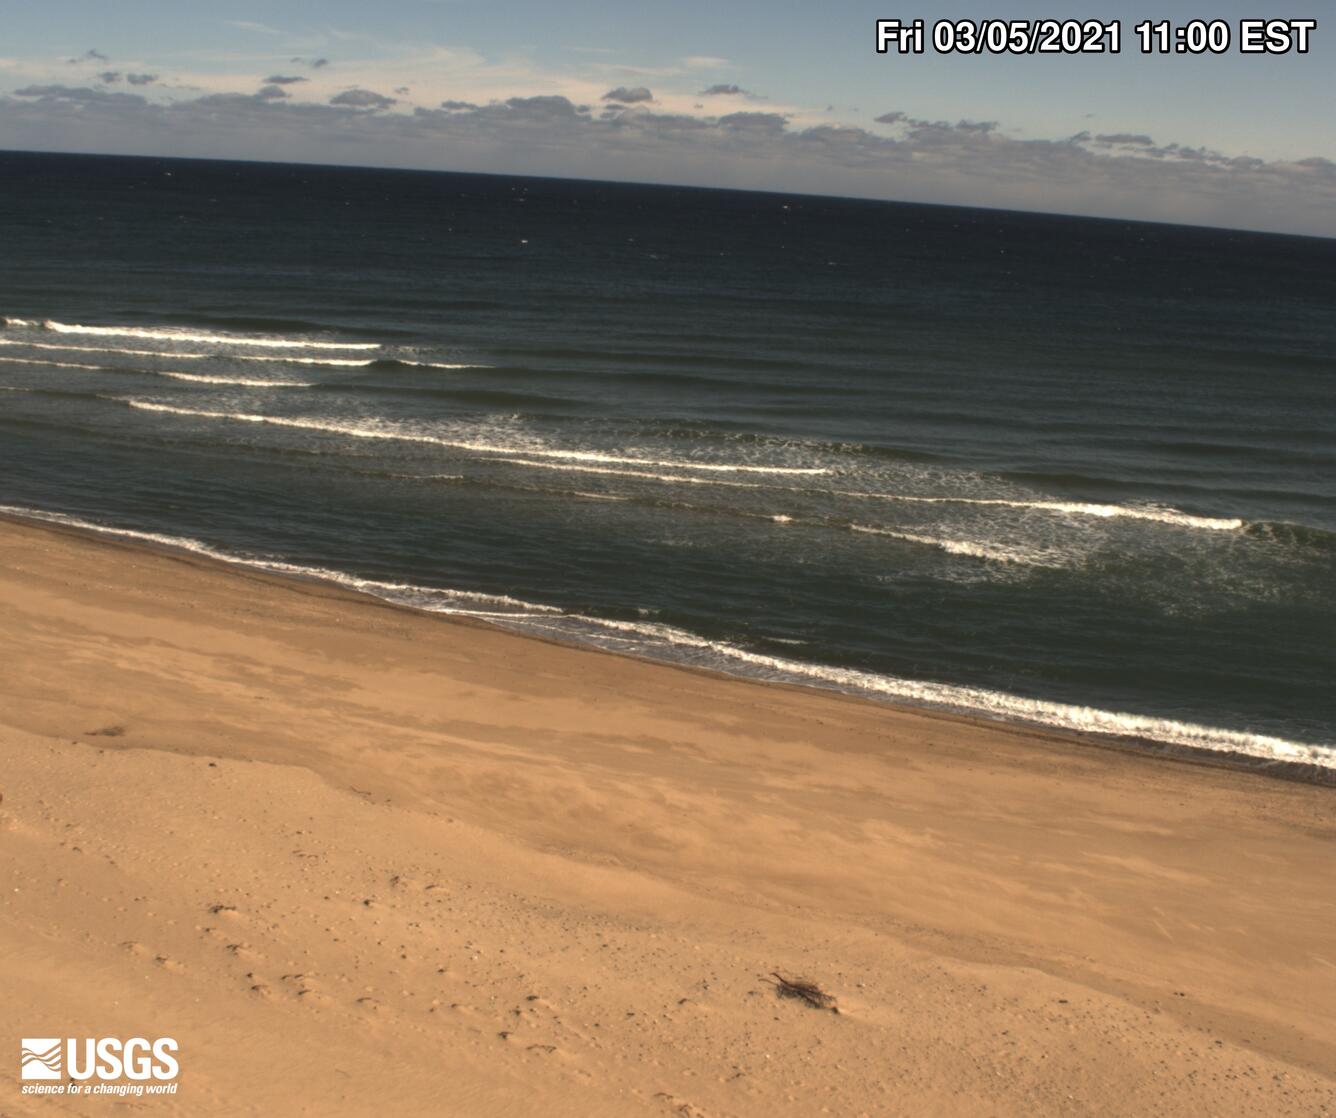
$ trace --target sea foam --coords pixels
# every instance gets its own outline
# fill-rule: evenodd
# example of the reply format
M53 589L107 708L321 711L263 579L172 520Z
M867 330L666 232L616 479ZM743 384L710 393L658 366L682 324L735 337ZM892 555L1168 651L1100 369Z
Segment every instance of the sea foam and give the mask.
M178 380L211 384L271 388L304 388L313 387L316 382L287 381L278 381L217 375L195 374L172 371L160 371L157 375Z
M42 322L43 328L61 334L82 334L100 336L121 336L163 340L173 342L180 341L257 347L330 350L373 350L381 348L378 343L352 342L335 342L242 335L219 335L166 327L102 326L63 323L49 319ZM6 320L10 324L34 325L21 320Z
M609 454L593 451L561 450L529 446L502 445L466 440L449 439L366 424L353 424L322 419L270 416L251 413L224 412L186 408L127 397L124 402L133 408L169 414L306 429L367 439L382 439L429 444L481 453L510 455L519 454L582 462L602 462L708 471L789 474L825 473L820 469L805 469L737 464L701 463L692 461L647 459Z
M166 351L130 349L114 347L80 346L33 342L10 339L0 339L0 345L38 349L46 351L63 351L89 353L105 353L134 356L161 357L177 360L199 360L210 356L206 354Z
M972 498L953 496L919 496L872 492L836 491L834 495L910 503L1005 507L1034 510L1047 513L1076 515L1101 518L1126 518L1151 521L1204 530L1229 531L1240 529L1244 524L1243 519L1200 516L1161 506L1117 505L1037 499Z

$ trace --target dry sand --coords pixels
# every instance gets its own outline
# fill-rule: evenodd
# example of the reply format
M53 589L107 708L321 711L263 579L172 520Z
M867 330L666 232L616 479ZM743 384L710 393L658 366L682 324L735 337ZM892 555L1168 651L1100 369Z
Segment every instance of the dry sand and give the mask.
M0 1086L0 1114L120 1111L198 1115L1320 1115L1336 1111L1336 879L1332 789L1142 756L1044 735L638 662L412 613L343 592L35 526L0 523L0 1009L11 1063ZM19 1095L19 1036L174 1036L183 1066L176 1097L123 1102ZM776 995L770 972L807 974L839 998L838 1015Z

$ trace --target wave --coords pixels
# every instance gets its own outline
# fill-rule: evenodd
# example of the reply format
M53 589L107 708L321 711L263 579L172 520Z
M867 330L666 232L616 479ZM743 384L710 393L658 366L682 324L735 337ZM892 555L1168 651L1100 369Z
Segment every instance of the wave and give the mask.
M1027 697L973 686L918 680L769 655L658 622L634 622L563 611L557 607L494 594L382 581L335 570L227 552L192 538L104 525L71 515L0 504L0 513L176 548L259 571L326 581L393 602L433 612L490 618L524 632L552 632L562 638L601 645L610 639L635 654L661 660L681 661L672 650L687 650L687 663L774 682L796 683L857 695L1062 730L1140 740L1219 753L1244 755L1264 760L1336 768L1336 745L1295 742L1274 736Z
M855 532L884 536L939 549L950 554L997 562L1040 567L1057 567L1063 564L1050 561L1031 551L976 541L934 537L856 524L852 524L848 527Z
M393 359L383 359L375 363L379 365L393 365L415 367L422 367L458 370L456 369L490 368L490 365L471 363L444 363L408 360L403 358L395 358Z
M661 482L738 487L800 493L812 496L840 496L912 503L1002 506L1032 509L1046 513L1086 515L1104 518L1125 517L1205 530L1236 530L1244 527L1246 522L1239 518L1215 518L1199 516L1167 508L1143 506L1096 505L1057 501L914 496L886 493L829 490L776 486L630 470L603 469L552 463L527 461L521 458L507 458L508 463L533 467L627 477Z
M1167 507L1105 504L1036 499L972 498L949 496L914 496L874 492L834 491L833 495L909 503L952 504L1033 509L1041 512L1078 515L1102 518L1125 518L1151 521L1204 530L1230 531L1242 528L1246 522L1240 518L1206 517Z
M275 362L330 366L353 367L364 367L380 363L374 359L366 359L362 360L352 359L322 358L263 355L226 355L232 359L259 362Z
M166 327L100 326L61 323L53 320L43 320L41 327L59 334L84 334L98 336L118 336L156 339L174 342L179 341L276 348L339 350L372 350L381 348L379 343L349 342L332 342L282 338L208 334ZM31 326L36 324L27 321L6 319L6 324Z
M0 505L0 514L53 523L88 531L175 548L223 562L265 572L330 582L400 604L410 604L437 612L472 612L424 604L416 599L442 603L465 602L491 606L509 607L504 612L492 611L489 616L514 616L518 614L561 614L558 608L498 594L384 581L366 578L333 569L291 563L277 559L242 555L220 549L194 538L105 525L76 516L23 507Z
M1264 759L1336 768L1336 744L1313 745L1271 736L1038 699L970 686L917 680L766 655L658 623L625 622L580 616L579 620L601 628L614 628L642 638L710 653L724 663L731 662L765 670L765 678L780 682L797 682L872 697L896 700L963 713L1077 732L1132 738L1215 752L1234 753Z
M14 339L0 339L0 346L22 347L50 351L64 351L167 358L175 360L197 360L213 358L259 362L272 362L343 367L362 367L375 366L379 368L420 367L454 370L491 368L487 365L474 363L446 363L418 361L401 358L367 358L363 359L306 357L284 355L222 354L184 353L168 350L130 349L112 346L86 346L45 343ZM199 340L225 341L234 344L279 344L275 342L247 341L241 338L200 335ZM360 344L331 346L340 349L379 348ZM8 323L35 325L21 320L6 319ZM292 343L306 345L324 345L327 343Z
M0 362L115 373L131 371L178 380L223 385L276 388L307 388L315 386L315 382L278 381L188 373L163 370L123 370L108 366L16 358L0 357Z
M114 347L79 346L32 342L9 339L0 339L0 345L38 349L46 351L63 351L93 353L107 353L134 356L163 357L175 360L196 360L208 358L208 354L185 353L150 350L126 349Z
M169 371L162 371L154 374L160 376L178 380L223 385L272 388L309 388L315 386L315 382L280 381L188 373Z
M497 460L507 464L561 471L652 480L661 482L691 484L752 489L775 489L764 484L725 480L714 478L701 478L682 475L669 475L643 471L572 465L558 462L539 462L524 458L506 457ZM523 453L533 453L526 449Z
M717 471L786 474L819 474L828 472L823 469L775 467L736 464L702 463L689 461L644 459L592 451L559 450L527 446L508 446L464 440L455 440L372 426L333 422L329 420L268 416L259 414L223 412L185 408L126 397L123 402L134 408L170 414L281 426L340 434L359 438L382 439L430 444L482 453L512 455L517 453L548 458Z
M106 366L23 358L0 357L0 363L27 365L97 371L118 371L116 370L108 370Z

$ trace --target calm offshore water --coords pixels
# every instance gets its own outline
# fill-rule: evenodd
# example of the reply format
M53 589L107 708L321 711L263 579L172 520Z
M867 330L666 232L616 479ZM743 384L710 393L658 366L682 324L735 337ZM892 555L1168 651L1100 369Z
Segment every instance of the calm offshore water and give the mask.
M1166 226L804 197L464 175L0 153L0 506L152 537L278 569L334 577L395 600L624 651L987 714L1336 765L1336 242Z

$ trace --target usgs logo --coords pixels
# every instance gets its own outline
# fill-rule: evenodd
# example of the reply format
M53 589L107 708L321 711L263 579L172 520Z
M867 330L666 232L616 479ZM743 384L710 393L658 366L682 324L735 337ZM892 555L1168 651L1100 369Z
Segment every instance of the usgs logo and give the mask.
M92 1079L101 1081L127 1079L133 1082L153 1081L169 1082L179 1075L178 1044L173 1038L159 1038L152 1041L137 1037L126 1040L104 1037L100 1038L22 1038L21 1043L21 1078L26 1081L55 1081L72 1080L76 1083Z

